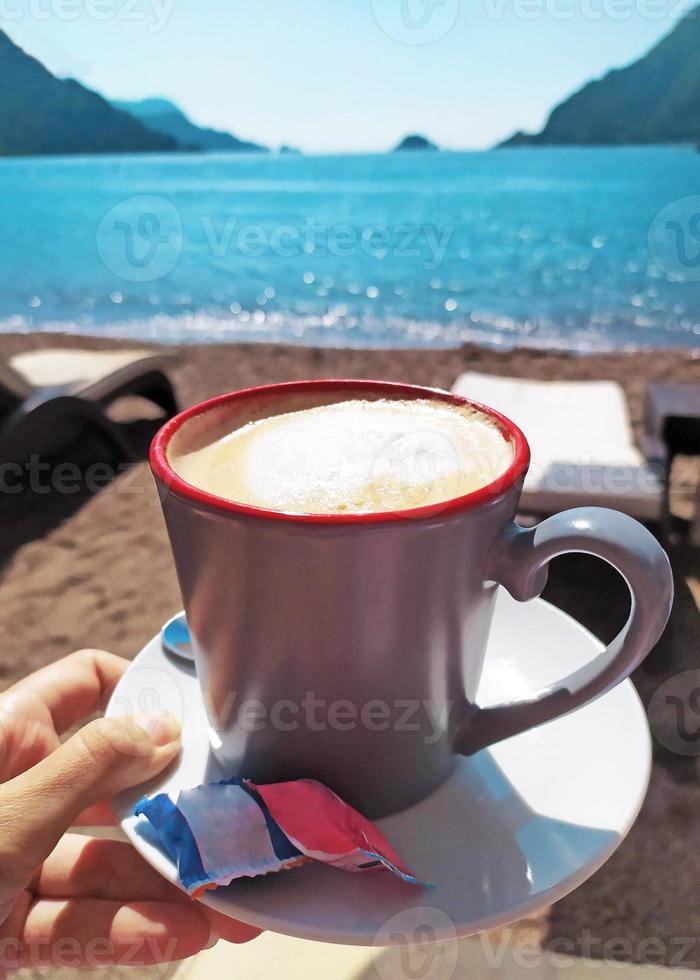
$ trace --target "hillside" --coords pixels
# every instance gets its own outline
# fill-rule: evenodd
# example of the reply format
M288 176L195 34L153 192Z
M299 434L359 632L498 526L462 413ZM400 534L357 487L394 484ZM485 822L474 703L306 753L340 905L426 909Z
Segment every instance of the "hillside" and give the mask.
M438 150L438 146L423 135L411 134L403 138L398 145L394 148L394 152L398 152L420 150L427 150L434 151Z
M39 154L76 154L166 151L176 149L176 143L172 138L150 130L130 115L115 108L99 95L72 79L61 80L52 75L41 63L14 44L4 32L0 30L0 156Z
M246 142L227 132L197 126L172 102L159 98L151 98L138 101L112 101L115 107L129 113L152 130L175 139L181 146L207 152L267 152L267 148L251 142Z
M612 71L602 78L589 83L553 110L544 129L538 134L516 133L501 146L538 145L608 145L699 142L700 136L700 7L688 15L644 57L626 67Z

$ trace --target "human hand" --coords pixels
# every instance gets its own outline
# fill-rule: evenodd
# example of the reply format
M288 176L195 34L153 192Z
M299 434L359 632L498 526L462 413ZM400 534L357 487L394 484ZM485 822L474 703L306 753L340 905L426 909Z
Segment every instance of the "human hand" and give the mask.
M72 824L104 824L111 815L105 801L118 792L153 777L175 758L180 748L180 724L168 714L92 721L61 745L60 734L103 707L129 663L109 653L87 649L71 655L25 678L0 696L0 974L24 966L97 967L115 964L142 966L185 958L223 938L237 943L252 939L261 931L220 915L194 901L151 869L128 843L65 833Z

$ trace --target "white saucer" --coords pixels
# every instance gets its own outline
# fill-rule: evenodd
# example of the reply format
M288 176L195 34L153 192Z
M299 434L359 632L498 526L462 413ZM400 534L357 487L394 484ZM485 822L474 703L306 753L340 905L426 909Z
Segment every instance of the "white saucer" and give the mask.
M205 897L205 903L244 922L301 938L347 944L390 945L401 934L425 925L436 938L450 939L492 929L533 914L570 892L599 868L621 843L641 807L650 774L651 748L645 713L629 680L593 704L460 762L454 777L431 797L409 810L377 822L390 842L419 879L435 884L431 890L407 885L389 875L342 872L316 863L263 878L240 880ZM207 725L193 667L163 654L159 635L145 647L118 686L106 711L109 716L166 707L183 719L183 752L177 763L152 782L121 795L113 804L126 834L146 860L171 881L177 878L173 864L152 841L146 820L132 816L132 806L143 793L169 792L223 777L210 755ZM521 697L574 670L599 652L602 645L577 622L542 600L521 604L500 592L478 699L484 705Z

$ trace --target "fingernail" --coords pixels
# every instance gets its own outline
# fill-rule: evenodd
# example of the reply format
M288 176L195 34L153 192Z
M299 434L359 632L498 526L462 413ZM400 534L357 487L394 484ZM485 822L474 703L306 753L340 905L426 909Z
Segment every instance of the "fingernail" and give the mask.
M136 725L147 733L152 744L158 747L163 747L176 741L180 737L182 728L180 720L168 712L161 712L157 714L139 713L134 716L134 721Z

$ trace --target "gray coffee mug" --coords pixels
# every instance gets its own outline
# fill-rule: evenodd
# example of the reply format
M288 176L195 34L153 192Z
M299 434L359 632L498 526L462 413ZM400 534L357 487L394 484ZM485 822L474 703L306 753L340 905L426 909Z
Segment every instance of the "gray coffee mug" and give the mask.
M621 512L591 507L566 511L527 529L513 523L530 449L518 427L497 412L481 405L513 446L513 463L502 476L479 490L438 504L360 515L293 515L235 503L198 489L179 478L168 461L169 450L190 451L251 420L348 399L434 399L457 405L470 404L466 399L434 389L377 381L325 380L270 385L226 394L188 409L166 424L155 438L151 454L195 650L196 667L210 720L212 750L226 772L265 782L308 777L322 781L371 818L404 809L430 794L449 777L458 754L469 754L573 710L605 693L629 675L655 645L667 621L672 601L672 578L667 556L648 530ZM611 563L626 579L632 598L630 617L614 641L586 667L521 701L480 709L476 698L497 588L501 584L519 601L541 594L550 558L572 551L594 554Z

